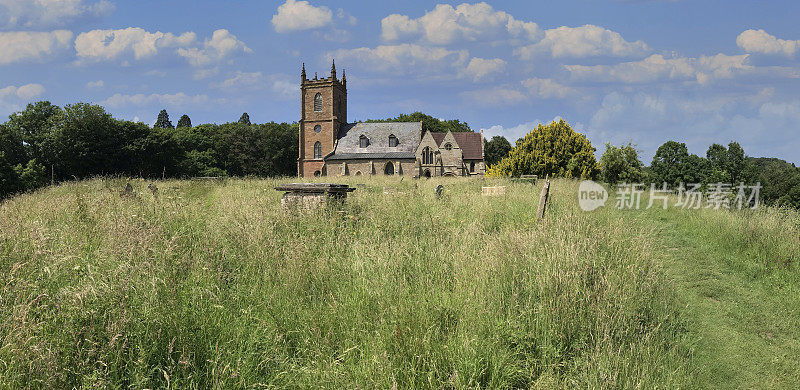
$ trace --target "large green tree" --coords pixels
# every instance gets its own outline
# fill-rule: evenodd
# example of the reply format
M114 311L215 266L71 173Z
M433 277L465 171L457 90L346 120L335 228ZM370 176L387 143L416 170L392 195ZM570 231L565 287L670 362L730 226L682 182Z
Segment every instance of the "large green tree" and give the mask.
M719 144L712 144L707 151L706 155L708 163L705 183L715 183L719 182L735 184L742 183L751 184L758 178L758 172L752 161L746 155L742 147L736 142L730 142L727 148Z
M638 183L644 181L644 167L638 156L638 152L635 147L630 143L620 146L616 146L606 143L606 150L601 157L600 161L602 177L605 182L612 184L616 184L621 182L630 183Z
M42 153L42 145L51 130L50 121L53 117L62 111L60 107L54 105L47 101L42 101L28 104L25 110L11 114L6 125L9 131L16 134L23 143L26 155L24 161L21 157L18 162L25 163L30 159L36 159L44 162L45 157Z
M508 140L504 137L497 135L498 136L493 136L491 140L487 141L484 140L484 156L485 164L489 167L493 166L507 156L512 147Z
M559 176L571 178L595 178L600 170L594 154L596 150L585 136L573 130L569 124L563 120L545 125L539 125L525 136L501 161L489 170L489 174L495 176L515 176L527 174Z
M800 209L800 169L785 161L775 158L748 158L748 161L757 173L757 175L753 181L760 182L763 187L760 194L762 202L769 204L776 204L790 206Z
M243 113L238 121L238 123L247 125L251 125L250 117L249 116L247 112Z
M86 177L92 175L113 174L121 171L120 163L124 162L124 145L128 142L119 131L118 122L100 106L81 103L67 106L50 120L52 128L43 144L44 152L54 164L55 174L61 179Z
M652 162L649 170L650 174L650 181L657 184L666 183L670 186L677 187L681 183L704 183L707 177L708 161L704 158L689 153L685 143L681 143L674 141L667 141L658 148Z
M706 181L710 183L722 182L727 183L731 183L731 176L729 170L729 165L728 150L722 145L714 143L709 147L706 153L706 158L708 162L707 168Z

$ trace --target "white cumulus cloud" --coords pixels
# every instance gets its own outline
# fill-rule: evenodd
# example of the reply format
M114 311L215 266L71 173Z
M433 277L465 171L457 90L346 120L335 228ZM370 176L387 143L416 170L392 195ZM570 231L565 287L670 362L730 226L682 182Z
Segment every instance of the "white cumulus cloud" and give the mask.
M459 41L490 41L517 38L529 41L540 39L542 33L536 23L522 21L503 11L498 11L485 2L474 4L463 3L455 7L447 4L439 4L431 11L419 18L413 19L406 15L394 14L387 16L381 22L383 40L394 41L406 38L421 38L424 42L442 45L450 44Z
M123 29L113 30L94 30L79 34L75 41L75 48L78 56L84 59L96 61L112 60L128 56L132 56L138 60L153 57L161 50L167 48L175 48L192 44L197 38L195 33L187 32L180 35L175 35L171 33L163 33L159 31L152 33L136 26Z
M515 49L514 54L524 60L534 59L538 55L546 55L556 58L579 58L595 56L624 57L640 56L650 52L650 48L642 41L628 42L619 33L594 25L585 25L580 27L568 27L564 26L545 31L545 37L537 43Z
M98 80L96 81L91 81L87 83L87 88L92 89L102 89L105 85L104 81L102 80Z
M472 58L462 74L465 77L471 78L476 82L502 72L506 69L507 63L503 60L498 58L490 59L485 59L475 57L477 58Z
M463 99L477 104L493 106L499 106L520 105L528 102L527 97L517 89L506 86L499 86L491 88L471 91L465 91L460 94Z
M749 29L743 32L737 37L737 45L748 53L771 54L781 54L787 56L792 56L800 50L800 40L787 40L781 39L769 34L762 29L758 30Z
M333 13L328 7L322 6L313 6L307 1L288 0L277 8L277 13L273 15L271 22L276 32L283 33L321 28L330 25L333 19ZM355 19L347 19L352 20L355 24Z
M236 93L244 91L265 91L276 97L283 99L296 99L299 93L299 86L289 75L265 75L261 72L245 72L237 71L233 75L219 83L211 85L215 88L232 93Z
M73 35L72 32L65 30L57 30L52 32L0 32L0 64L8 64L26 61L41 61L64 50L69 49Z
M6 29L17 28L49 28L67 25L79 19L105 17L114 10L114 4L107 0L90 1L78 0L0 0L0 28Z
M797 131L796 123L800 118L800 100L787 101L773 98L769 90L764 90L760 93L754 92L748 95L717 96L676 91L654 94L641 92L628 94L613 92L605 96L600 107L592 117L587 132L593 142L597 140L614 144L621 144L632 141L644 150L642 160L647 164L658 147L667 140L679 140L686 143L691 153L703 155L711 143L726 144L732 140L738 141L749 155L777 157L791 161L796 160L796 151L800 146L800 139L795 136Z
M561 99L578 94L577 90L568 86L559 83L552 79L532 78L521 81L523 86L528 92L530 96L542 99L553 99L551 98Z
M25 101L41 96L45 93L45 88L40 84L27 84L18 87L14 86L8 86L0 89L0 102L3 102L7 99L17 99Z
M406 43L397 45L381 45L374 48L364 47L352 49L343 49L327 53L328 61L334 59L338 62L353 65L368 72L375 72L397 76L412 76L416 80L444 80L467 79L477 82L482 80L489 79L505 71L507 64L505 60L498 58L487 59L475 57L471 58L467 50L452 50L442 47Z
M211 39L205 41L201 47L191 48L178 48L178 54L188 60L194 66L204 66L221 61L236 53L251 53L252 51L241 41L227 30L223 29L215 30Z
M334 58L344 63L360 64L363 68L403 75L424 73L429 74L437 73L442 74L459 74L468 64L469 53L465 50L449 50L444 48L423 46L414 44L403 44L399 45L383 45L372 48L365 47L353 49L344 49L328 53L329 59Z
M172 94L135 94L131 95L127 94L116 94L99 103L101 105L105 107L116 108L132 106L145 106L157 104L176 107L180 107L192 105L198 105L206 103L209 99L207 95L202 94L198 95L188 95L182 92Z
M138 60L148 59L165 52L183 57L193 66L201 67L217 63L229 58L234 55L253 52L245 44L227 30L221 29L214 31L211 38L199 43L195 32L187 32L177 35L171 33L155 32L149 32L139 27L130 27L125 29L111 30L94 30L80 34L75 41L76 53L82 62L92 62L133 59Z
M585 66L581 65L564 65L575 80L610 82L639 83L646 83L667 80L695 81L704 84L716 79L724 79L733 77L737 74L749 72L755 69L748 61L748 55L738 55L732 56L721 54L713 56L702 56L698 58L689 58L683 57L669 58L656 54L639 61L628 62L612 65Z

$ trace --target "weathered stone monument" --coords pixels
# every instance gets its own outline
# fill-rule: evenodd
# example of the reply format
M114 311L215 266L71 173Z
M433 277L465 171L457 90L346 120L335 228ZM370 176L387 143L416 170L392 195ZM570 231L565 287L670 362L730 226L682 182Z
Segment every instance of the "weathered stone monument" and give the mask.
M348 193L356 189L344 184L322 183L291 183L275 187L276 190L284 192L281 202L283 208L287 210L298 211L307 211L325 207L331 205L340 204L344 203Z

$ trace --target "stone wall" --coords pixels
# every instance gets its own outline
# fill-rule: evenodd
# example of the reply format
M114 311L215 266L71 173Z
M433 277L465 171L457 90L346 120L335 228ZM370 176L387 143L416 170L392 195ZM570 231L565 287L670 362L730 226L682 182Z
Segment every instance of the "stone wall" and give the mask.
M394 172L391 176L414 176L415 173L414 168L415 162L411 159L392 160L384 159L377 159L373 160L338 160L326 162L326 170L328 176L345 176L368 175L385 175L385 172L387 163L391 163Z

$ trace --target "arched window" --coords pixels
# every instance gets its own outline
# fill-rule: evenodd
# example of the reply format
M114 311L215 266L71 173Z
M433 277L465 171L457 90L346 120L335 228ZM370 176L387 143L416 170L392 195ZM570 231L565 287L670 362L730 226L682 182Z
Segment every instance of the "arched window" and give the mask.
M314 159L321 159L322 157L322 151L321 144L320 142L316 142L314 146Z
M321 93L317 93L314 98L314 111L317 112L321 112L323 103L322 97Z
M434 164L434 154L432 150L428 147L423 148L422 157L422 163L427 165L428 164Z
M384 173L386 175L394 175L394 167L392 163L391 162L387 162L385 166Z
M316 133L320 133L322 128L321 129L321 125L316 125L314 128L314 132Z
M392 134L392 135L389 136L389 147L394 147L398 146L399 143L397 137Z
M321 171L315 171L314 174L315 177L320 177L321 175Z
M452 144L450 143L446 143L448 144L445 144L444 148L449 151L452 150Z
M359 139L359 147L361 148L365 148L369 145L369 141L367 137L365 135L361 135Z

